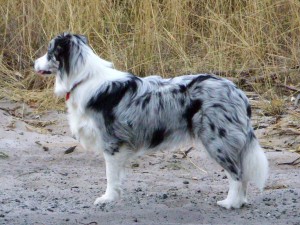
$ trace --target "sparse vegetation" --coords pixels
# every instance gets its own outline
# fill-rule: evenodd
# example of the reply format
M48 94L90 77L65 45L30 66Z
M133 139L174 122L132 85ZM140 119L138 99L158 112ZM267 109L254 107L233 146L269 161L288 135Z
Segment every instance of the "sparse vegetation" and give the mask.
M262 107L263 110L265 115L268 116L272 116L283 115L281 114L285 113L286 109L284 106L284 100L279 98L273 99L263 104Z
M262 83L264 87L257 90L260 91L273 88L274 84L269 75L276 73L280 82L288 84L297 82L300 48L300 2L296 0L283 1L257 0L249 1L219 0L212 1L180 0L145 0L141 1L135 0L112 1L108 0L50 0L35 1L31 0L0 0L0 39L0 96L8 96L13 99L20 100L45 108L50 102L63 103L63 100L48 100L54 97L51 90L53 79L44 79L35 75L30 64L45 51L48 41L57 34L66 31L84 34L88 36L92 47L103 58L114 62L116 67L123 70L128 70L140 76L147 74L160 74L164 76L173 76L180 74L207 72L214 72L223 76L238 77L246 71L251 71L250 76L264 76Z

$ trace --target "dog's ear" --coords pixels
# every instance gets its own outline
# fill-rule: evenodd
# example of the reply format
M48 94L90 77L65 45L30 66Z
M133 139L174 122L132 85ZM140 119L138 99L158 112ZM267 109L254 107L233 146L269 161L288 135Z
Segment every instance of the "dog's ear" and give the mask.
M69 32L64 32L60 35L58 36L69 39L72 38L72 34Z
M88 38L86 36L78 34L74 34L73 36L78 40L82 41L84 44L88 45Z
M67 74L69 73L70 69L70 58L71 44L72 34L66 32L59 35L55 38L53 39L53 43L49 45L48 55L54 55L56 59L59 63L59 70L65 70Z
M81 41L88 45L88 38L86 36L82 35L76 35Z

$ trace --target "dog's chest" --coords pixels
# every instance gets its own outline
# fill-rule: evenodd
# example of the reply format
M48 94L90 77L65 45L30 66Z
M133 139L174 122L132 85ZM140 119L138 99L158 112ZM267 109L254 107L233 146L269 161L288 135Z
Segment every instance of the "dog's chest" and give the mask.
M72 133L81 144L86 150L101 151L102 151L103 147L103 144L101 136L100 131L97 127L92 117L84 112L80 111L75 105L68 104L68 115L69 125Z

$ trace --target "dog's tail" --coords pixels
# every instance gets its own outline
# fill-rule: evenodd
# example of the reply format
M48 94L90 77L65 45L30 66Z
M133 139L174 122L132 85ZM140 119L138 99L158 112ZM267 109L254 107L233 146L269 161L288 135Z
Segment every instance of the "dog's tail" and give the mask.
M268 177L268 161L266 157L266 156L253 132L252 127L251 129L248 133L246 148L243 152L242 158L242 162L243 180L246 181L252 182L262 191L265 185L265 183Z

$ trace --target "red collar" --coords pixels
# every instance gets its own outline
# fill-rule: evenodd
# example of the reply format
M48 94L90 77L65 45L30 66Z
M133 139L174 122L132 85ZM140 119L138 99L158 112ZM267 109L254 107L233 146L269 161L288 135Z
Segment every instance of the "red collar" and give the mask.
M83 80L77 83L75 83L75 84L71 89L70 91L66 93L66 101L68 101L70 97L71 92L80 84L84 81Z
M66 95L66 101L68 101L70 97L70 92L67 92Z

